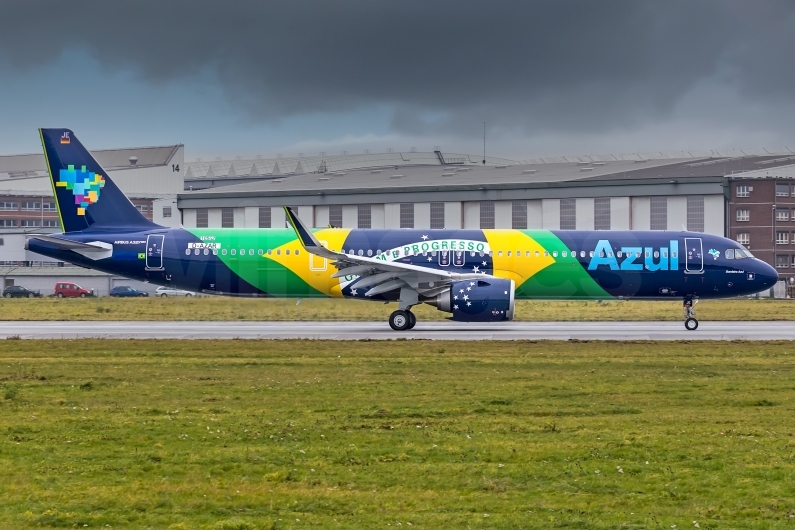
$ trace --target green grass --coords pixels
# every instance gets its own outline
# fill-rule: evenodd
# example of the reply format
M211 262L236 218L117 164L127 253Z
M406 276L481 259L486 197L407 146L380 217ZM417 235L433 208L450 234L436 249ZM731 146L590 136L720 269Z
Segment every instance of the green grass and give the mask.
M204 320L208 321L321 320L355 321L370 320L386 320L397 305L355 300L323 299L304 299L296 306L296 300L282 299L246 299L222 297L203 297L199 298L93 299L0 299L0 320ZM616 301L597 302L565 301L517 301L515 320L542 321L624 321L631 320L654 321L682 321L682 301L661 302L639 301L624 302ZM697 317L702 320L795 320L795 303L791 300L770 300L733 299L703 301L697 305ZM444 320L449 315L427 305L421 305L414 308L419 320Z
M795 343L783 343L440 342L422 341L356 342L273 341L32 341L0 340L0 528L294 528L415 528L674 528L788 528L795 524Z

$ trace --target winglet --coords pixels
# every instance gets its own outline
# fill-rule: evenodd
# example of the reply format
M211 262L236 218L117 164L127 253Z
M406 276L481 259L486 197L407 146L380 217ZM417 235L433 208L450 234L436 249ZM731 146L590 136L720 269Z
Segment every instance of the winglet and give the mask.
M289 206L284 207L287 220L295 231L301 244L307 252L321 256L334 258L337 254L322 246L309 229L303 223L295 212Z

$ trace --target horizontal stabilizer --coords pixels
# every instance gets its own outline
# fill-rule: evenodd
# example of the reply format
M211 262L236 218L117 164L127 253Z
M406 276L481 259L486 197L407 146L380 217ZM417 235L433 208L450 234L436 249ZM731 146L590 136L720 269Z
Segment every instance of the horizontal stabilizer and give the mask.
M37 235L31 235L28 239L36 239L50 244L61 250L72 251L91 259L96 260L108 258L112 256L113 250L113 245L99 241L85 243L66 239L50 235L39 234ZM26 240L26 250L28 245Z

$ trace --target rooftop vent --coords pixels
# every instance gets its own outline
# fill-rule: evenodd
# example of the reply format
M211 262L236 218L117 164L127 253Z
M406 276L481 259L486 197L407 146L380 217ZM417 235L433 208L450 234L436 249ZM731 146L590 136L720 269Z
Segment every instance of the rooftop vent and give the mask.
M581 167L580 170L580 172L586 172L591 171L595 168L591 167Z
M129 162L131 166L137 166L138 161L138 157L133 155L129 157Z
M526 169L528 170L523 170L522 174L530 174L535 173L539 170L535 169Z
M382 172L384 170L374 170L370 172L373 174L377 174Z
M405 175L399 174L395 175L393 175L389 178L395 179L398 179L403 177Z
M330 180L329 177L322 177L317 180L319 181L326 181Z
M498 165L494 167L496 168L494 169L503 169L509 167L506 165Z
M445 172L447 173L442 173L442 175L440 176L445 177L453 176L456 174L453 172Z

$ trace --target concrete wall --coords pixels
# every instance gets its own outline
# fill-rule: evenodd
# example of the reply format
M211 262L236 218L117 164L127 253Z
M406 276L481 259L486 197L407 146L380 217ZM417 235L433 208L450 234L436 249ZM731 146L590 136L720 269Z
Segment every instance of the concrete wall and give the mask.
M495 229L512 229L512 201L497 201L495 204Z
M329 206L315 206L314 213L315 227L323 228L328 227L329 223Z
M182 223L184 227L189 228L196 228L196 209L185 209L181 211ZM178 218L181 212L177 211Z
M430 203L415 203L414 210L414 229L430 229Z
M631 230L650 230L650 202L649 197L631 197ZM669 211L669 220L670 218L670 209Z
M371 227L374 229L385 229L385 209L383 204L372 204L371 207Z
M180 212L177 206L176 196L167 198L155 199L152 206L153 210L153 222L162 226L175 227L180 227L181 225ZM163 217L163 210L168 207L171 207L171 217Z
M556 230L560 229L560 199L542 199L542 220L543 228L547 230Z
M400 229L400 203L390 203L384 205L385 219L385 229Z
M541 200L527 200L527 225L528 229L543 229L543 206Z
M630 197L615 197L611 198L610 211L611 230L629 230L631 222L630 213Z
M667 229L670 231L682 231L687 229L687 196L673 196L667 198Z
M259 207L244 207L244 222L243 226L246 228L259 228Z
M342 228L358 228L358 205L343 205L342 210Z
M272 207L271 214L271 228L286 228L286 219L284 209L280 207Z
M222 225L222 210L219 208L209 208L208 211L208 228L220 228Z
M314 227L314 208L311 206L299 206L297 209L297 213L300 220L305 224L310 227Z
M705 221L705 233L721 236L725 234L725 203L723 195L708 195L704 197Z
M444 220L446 229L461 229L462 227L463 214L462 203L460 202L445 202L445 215Z
M594 200L591 198L578 198L576 201L576 230L594 230Z
M463 229L480 229L480 202L465 202L463 205L463 220L464 222Z
M242 208L234 208L234 228L243 228L247 227L246 223L245 212L245 208L241 207Z

